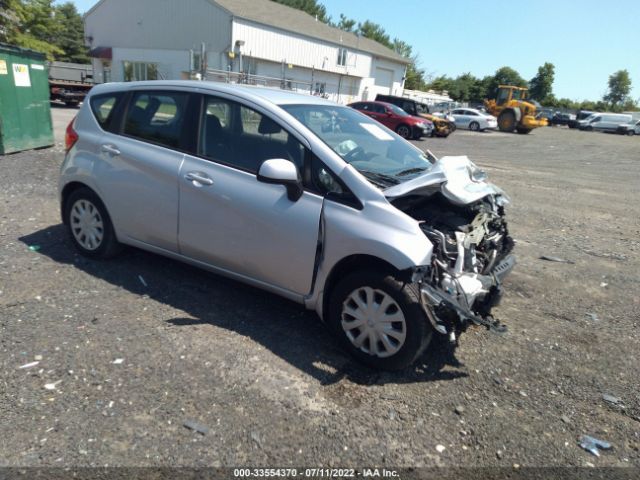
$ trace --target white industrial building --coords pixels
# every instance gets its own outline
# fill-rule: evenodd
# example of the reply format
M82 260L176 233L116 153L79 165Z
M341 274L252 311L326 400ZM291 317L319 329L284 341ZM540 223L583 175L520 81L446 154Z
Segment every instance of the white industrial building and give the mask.
M267 0L101 0L85 14L85 37L91 48L96 82L187 78L202 67L206 68L206 79L277 86L324 96L342 103L363 99L374 99L377 93L401 95L408 60L375 41L328 26L304 12ZM204 49L206 65L199 63Z

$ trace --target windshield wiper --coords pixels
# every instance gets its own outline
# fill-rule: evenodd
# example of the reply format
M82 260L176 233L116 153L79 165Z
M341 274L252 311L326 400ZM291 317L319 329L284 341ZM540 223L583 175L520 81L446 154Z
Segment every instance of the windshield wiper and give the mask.
M395 175L398 176L403 176L415 173L419 173L424 171L428 169L425 167L413 167L415 168L410 168L402 171Z
M357 170L369 179L377 183L381 186L386 187L400 183L397 179L391 176L376 172L365 170Z

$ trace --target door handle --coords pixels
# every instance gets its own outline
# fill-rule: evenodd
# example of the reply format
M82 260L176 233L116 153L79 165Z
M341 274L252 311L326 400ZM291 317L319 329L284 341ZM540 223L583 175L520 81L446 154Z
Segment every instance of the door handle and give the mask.
M213 180L205 174L198 172L190 172L185 175L185 179L192 182L196 182L202 185L209 186L213 185Z
M102 152L104 152L114 156L118 156L121 152L113 145L107 144L103 144L101 147Z

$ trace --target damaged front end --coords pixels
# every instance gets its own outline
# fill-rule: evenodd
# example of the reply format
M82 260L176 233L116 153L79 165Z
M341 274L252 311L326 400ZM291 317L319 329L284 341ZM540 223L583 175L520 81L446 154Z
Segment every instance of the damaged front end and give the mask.
M432 263L412 270L412 281L420 283L421 299L427 315L435 330L449 336L453 342L470 322L501 332L505 330L491 315L491 309L498 304L502 293L501 283L515 265L515 257L512 253L514 243L508 232L504 208L509 201L504 193L486 181L486 175L464 157L448 157L456 159L447 166L446 158L437 161L433 168L443 176L443 181L437 181L437 175L432 175L431 181L423 179L419 188L393 199L394 205L418 221L421 229L433 245ZM473 196L465 195L470 191L475 192Z

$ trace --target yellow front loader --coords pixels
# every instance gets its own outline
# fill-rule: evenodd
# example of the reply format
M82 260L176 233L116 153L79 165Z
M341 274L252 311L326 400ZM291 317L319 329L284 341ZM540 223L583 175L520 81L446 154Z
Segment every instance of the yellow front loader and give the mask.
M485 107L489 113L497 117L499 130L505 132L517 132L523 134L529 133L532 129L540 127L547 126L547 120L544 118L536 119L536 105L530 102L525 101L527 96L528 89L526 88L508 85L499 85L498 92L495 100L484 100Z

